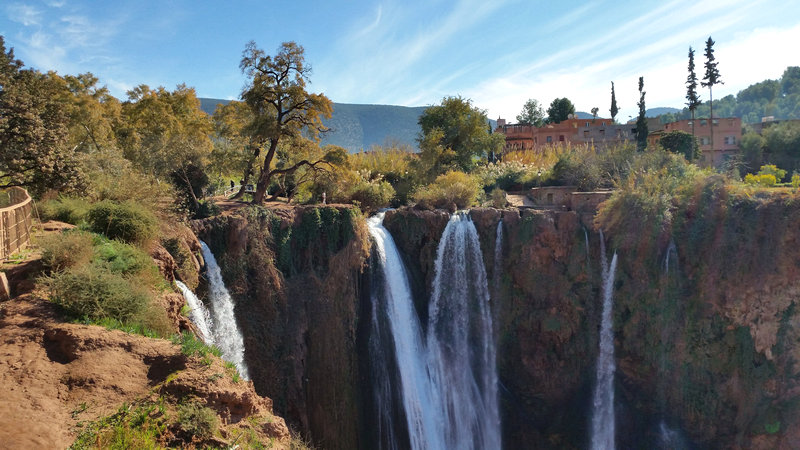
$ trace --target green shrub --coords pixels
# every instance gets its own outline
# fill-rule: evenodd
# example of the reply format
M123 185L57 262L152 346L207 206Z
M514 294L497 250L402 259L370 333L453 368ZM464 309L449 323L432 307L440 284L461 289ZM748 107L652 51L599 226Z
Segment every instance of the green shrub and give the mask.
M108 240L99 237L96 239L95 256L94 263L103 265L112 272L127 275L132 275L140 273L146 270L156 269L150 256L140 249L120 241Z
M372 210L376 210L389 205L395 195L395 191L391 184L386 181L378 181L374 180L369 182L362 182L356 185L350 195L352 202L358 202L362 210L368 211Z
M62 307L67 314L77 318L87 318L91 320L110 318L125 322L130 322L145 312L150 300L150 295L141 285L131 282L122 276L111 272L105 268L90 265L73 268L55 274L45 279L45 283L50 290L52 301Z
M499 188L495 188L491 193L492 206L499 209L506 207L508 203L507 201L506 194L503 190Z
M77 230L73 230L60 233L56 233L45 236L41 242L42 254L42 260L46 267L54 271L59 271L89 263L93 255L93 239L90 233Z
M157 221L153 213L138 203L132 202L119 203L107 200L94 204L90 209L87 215L87 220L92 231L103 234L112 239L118 239L130 243L137 243L141 244L153 237L157 229Z
M194 219L201 219L219 215L221 211L220 207L213 202L209 200L205 200L200 202L199 201L199 205L193 216Z
M84 221L90 206L88 201L80 198L58 197L59 198L46 201L38 204L38 210L42 220L55 220L76 225Z
M454 205L458 208L465 208L470 206L476 202L480 189L478 181L474 177L462 172L452 171L442 175L438 176L434 182L427 186L420 188L412 194L412 198L421 206L427 208L448 208Z
M191 357L197 355L203 357L205 357L210 354L220 357L222 352L217 347L206 345L203 341L199 339L192 333L186 332L187 333L182 333L173 337L173 342L181 345L181 350L184 355Z
M791 179L791 183L792 187L796 189L800 188L800 174L795 173L792 177Z
M178 413L178 424L181 430L190 435L205 439L214 435L217 430L218 424L218 419L214 411L195 402L189 402L179 406Z

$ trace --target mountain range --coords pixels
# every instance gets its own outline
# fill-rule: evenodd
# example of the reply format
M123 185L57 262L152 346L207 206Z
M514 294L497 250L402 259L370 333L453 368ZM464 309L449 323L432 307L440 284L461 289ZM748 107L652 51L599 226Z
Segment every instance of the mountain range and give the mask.
M417 138L419 131L418 118L427 107L423 106L411 107L388 105L333 103L333 113L330 119L323 120L323 124L330 129L321 136L321 145L331 144L343 147L352 153L367 150L376 145L406 145L417 151ZM213 114L218 104L228 104L230 100L206 98L199 98L202 110L209 114ZM677 108L654 108L647 111L647 116L652 117L669 112L679 112ZM575 116L582 119L593 117L590 113L578 111ZM490 120L492 127L496 126L496 120Z

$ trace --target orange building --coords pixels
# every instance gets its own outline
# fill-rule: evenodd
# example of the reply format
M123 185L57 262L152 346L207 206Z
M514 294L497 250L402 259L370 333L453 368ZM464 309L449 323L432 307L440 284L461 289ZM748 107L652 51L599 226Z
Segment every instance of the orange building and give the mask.
M701 152L701 156L698 165L706 167L720 167L739 151L739 145L742 135L742 126L740 118L730 117L732 118L713 118L714 144L712 150L711 139L711 128L709 119L695 119L694 128L694 134L697 139ZM681 120L664 125L663 133L679 130L692 134L692 120ZM657 142L658 134L653 138Z
M540 127L518 124L506 124L505 120L498 118L496 132L503 133L506 137L506 144L505 149L509 151L514 150L537 149L547 145L562 144L588 144L598 146L604 146L628 141L635 138L635 125L627 124L618 124L608 118L582 119L573 118L565 120L559 123L549 124Z

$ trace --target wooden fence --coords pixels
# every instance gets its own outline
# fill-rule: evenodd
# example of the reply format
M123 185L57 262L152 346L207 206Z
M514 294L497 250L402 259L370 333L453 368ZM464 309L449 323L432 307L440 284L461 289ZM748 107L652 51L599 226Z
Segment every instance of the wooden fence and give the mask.
M32 213L33 205L31 197L26 190L18 187L13 187L0 193L0 198L7 201L2 203L10 205L0 209L0 260L5 259L18 250L27 246L30 241L32 221Z

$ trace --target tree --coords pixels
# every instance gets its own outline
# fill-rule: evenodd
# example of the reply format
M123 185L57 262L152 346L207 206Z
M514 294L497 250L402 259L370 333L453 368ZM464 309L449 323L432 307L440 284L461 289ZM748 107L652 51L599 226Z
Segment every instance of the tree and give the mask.
M591 110L592 115L593 117L593 121L596 120L597 117L599 112L599 108L597 107L593 107Z
M246 128L254 119L252 111L246 103L238 101L232 101L224 105L218 105L212 117L214 132L213 142L214 146L210 156L211 166L218 177L228 176L243 180L250 175L247 172L256 165L260 165L261 161L254 159L254 152L252 148L252 138L246 132Z
M190 196L187 200L195 212L200 207L199 198L204 194L195 190L194 173L205 168L212 148L210 137L212 126L210 119L200 108L200 103L193 88L180 84L171 92L160 86L155 90L145 85L139 85L127 93L129 100L122 105L122 117L123 123L116 132L125 157L129 160L141 171L158 179L180 180L182 191Z
M420 159L422 173L434 177L446 171L455 169L469 172L475 165L476 159L487 155L491 152L498 153L503 147L505 139L501 133L489 134L485 125L487 119L485 111L473 106L470 100L460 97L445 97L439 105L429 107L423 112L418 121L421 131L418 140L421 152Z
M717 68L718 63L715 60L713 47L714 42L710 36L706 43L705 55L706 59L704 66L705 68L705 74L701 83L702 87L709 87L709 102L710 140L712 151L714 147L714 133L713 98L712 89L715 84L725 84L721 81L719 72Z
M63 99L61 87L53 75L41 73L32 69L23 69L24 64L14 57L13 48L6 51L3 36L0 36L0 188L16 186L26 187L36 196L50 189L84 190L85 179L73 147L68 146L68 117Z
M687 92L686 96L687 102L686 104L691 114L692 128L692 137L695 133L695 111L701 103L697 91L697 82L698 80L695 71L694 55L695 51L690 46L688 55L689 59L688 68L688 72L689 72L686 83L687 88Z
M699 155L699 147L696 138L691 134L679 130L675 130L663 135L659 141L662 147L667 150L674 153L681 154L690 162L696 159Z
M516 119L518 123L540 127L544 125L545 121L544 111L538 101L534 99L528 99L524 105L522 110L519 115L517 115Z
M636 128L637 150L642 151L647 147L648 127L647 121L645 115L646 110L645 103L645 91L643 91L643 77L639 77L638 89L640 94L640 99L637 104L639 108L639 112L636 123Z
M332 110L332 103L325 95L306 92L306 84L311 73L311 67L305 64L303 47L293 42L284 42L279 48L275 56L270 56L256 46L255 42L251 41L245 46L239 68L251 79L241 95L242 100L252 109L253 119L246 130L251 137L251 150L255 160L259 156L262 147L266 147L266 153L259 175L253 203L262 203L273 176L292 173L304 166L314 169L327 162L325 158L314 160L303 159L283 168L274 168L273 164L280 142L285 139L297 139L304 136L317 141L319 133L325 130L322 122L322 118L330 118Z
M560 122L568 119L570 115L575 113L575 107L569 99L565 97L566 98L557 98L552 101L549 108L547 110L548 115L547 122L550 123L560 123Z
M611 85L611 103L610 112L612 120L613 121L615 121L615 118L619 110L616 99L615 94L614 82L612 80Z

